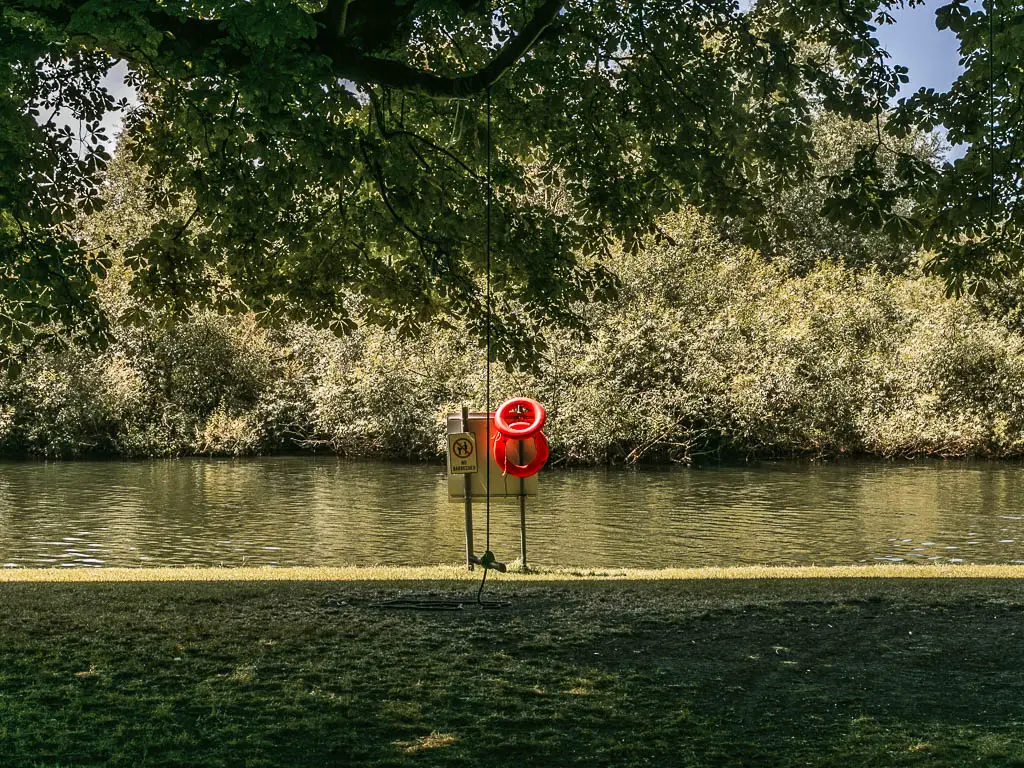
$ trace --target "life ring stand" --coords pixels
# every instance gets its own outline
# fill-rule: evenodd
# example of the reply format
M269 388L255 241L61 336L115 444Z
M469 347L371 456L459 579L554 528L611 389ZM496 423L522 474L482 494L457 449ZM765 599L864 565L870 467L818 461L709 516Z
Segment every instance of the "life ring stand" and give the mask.
M501 432L496 433L492 442L492 454L495 462L504 474L519 478L529 477L539 472L549 457L549 448L547 440L542 431L536 431L527 438L535 440L536 454L532 460L524 465L509 461L507 457L507 444L510 438Z
M517 397L509 400L504 403L496 410L493 421L498 432L507 438L523 440L533 436L541 430L546 420L546 413L544 408L538 401L525 397Z

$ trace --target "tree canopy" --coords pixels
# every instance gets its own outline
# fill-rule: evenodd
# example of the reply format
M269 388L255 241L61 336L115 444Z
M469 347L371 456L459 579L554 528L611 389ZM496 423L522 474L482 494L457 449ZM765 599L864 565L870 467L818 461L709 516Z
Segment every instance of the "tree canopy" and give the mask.
M810 0L796 4L762 0L746 11L735 0L320 0L5 0L0 24L0 334L9 340L65 326L102 334L90 278L108 267L114 244L82 241L67 225L80 212L102 204L106 154L100 120L109 110L128 110L121 150L149 169L158 214L149 230L125 250L136 293L173 312L195 304L300 319L344 331L360 318L408 332L428 318L463 317L477 338L484 332L481 281L492 241L494 355L516 366L530 361L535 331L552 324L582 328L584 302L615 290L616 280L603 263L613 241L633 243L656 228L658 217L688 202L739 227L755 243L766 190L790 188L813 173L812 122L825 111L876 126L876 141L860 149L852 168L831 179L830 215L934 250L933 266L958 289L970 274L989 274L1021 260L1021 152L1024 19L1014 2L991 0L980 10L958 1L937 8L937 22L958 34L966 71L948 93L920 92L889 110L907 70L888 61L874 33L903 0ZM899 144L907 132L941 125L968 150L961 160L939 167ZM102 85L103 75L124 60L142 104L119 104ZM494 181L489 233L486 212L489 176Z

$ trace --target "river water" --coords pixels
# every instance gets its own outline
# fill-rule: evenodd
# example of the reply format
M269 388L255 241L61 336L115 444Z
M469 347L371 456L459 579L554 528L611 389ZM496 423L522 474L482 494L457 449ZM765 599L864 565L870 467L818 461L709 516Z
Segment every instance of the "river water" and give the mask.
M765 463L737 467L546 471L540 476L540 495L528 508L528 562L542 566L647 567L757 564L843 564L885 561L1003 563L1024 562L1024 465L979 463L855 463L823 465ZM238 460L190 459L138 462L0 463L0 565L45 567L171 565L340 565L456 563L464 553L463 506L448 500L444 468L436 465L350 462L334 458L276 457ZM517 503L494 502L491 515L491 545L499 559L515 560L519 545ZM483 504L476 505L476 539L480 550L486 534Z

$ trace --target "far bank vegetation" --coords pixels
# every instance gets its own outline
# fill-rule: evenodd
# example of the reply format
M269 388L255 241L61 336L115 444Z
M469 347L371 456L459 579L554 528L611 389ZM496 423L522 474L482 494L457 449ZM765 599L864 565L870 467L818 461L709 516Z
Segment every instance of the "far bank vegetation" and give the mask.
M494 402L514 393L535 396L550 409L549 437L555 464L584 464L715 460L720 458L877 456L1010 457L1024 454L1024 336L1017 326L1013 286L984 300L946 297L940 280L921 275L920 255L889 249L879 240L850 238L806 213L821 191L810 187L768 211L767 244L761 253L735 244L727 227L688 209L676 213L634 253L614 252L609 266L623 281L617 299L590 308L590 338L552 332L537 371L511 373L493 365ZM484 352L459 328L428 327L418 336L405 338L369 325L342 337L304 325L264 326L255 317L198 311L175 319L125 290L127 266L112 269L102 288L112 339L101 351L71 342L58 349L34 351L0 382L0 453L49 457L235 455L317 450L355 457L438 459L443 450L444 415L464 404L480 407L484 399ZM83 226L87 233L104 228L129 242L145 213L145 199L123 194ZM120 167L122 185L141 169Z

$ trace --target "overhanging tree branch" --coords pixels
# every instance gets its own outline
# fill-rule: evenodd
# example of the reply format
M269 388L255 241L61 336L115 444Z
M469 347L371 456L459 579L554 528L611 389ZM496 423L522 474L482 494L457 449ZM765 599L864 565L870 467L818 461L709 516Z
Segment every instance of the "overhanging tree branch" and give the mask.
M494 84L524 56L557 18L565 0L545 0L520 32L498 51L492 60L478 71L456 76L445 76L412 67L401 61L371 55L353 45L346 35L347 22L352 22L351 0L331 0L323 11L312 15L320 29L312 44L313 49L331 59L338 77L359 83L416 91L435 98L452 98L469 96L483 91ZM141 16L155 29L164 33L166 41L194 48L198 54L231 38L219 19L183 18L150 0L135 12L135 22ZM70 25L73 31L76 14L92 5L90 0L65 0L53 6L38 0L9 0L13 5L45 17L62 26ZM118 19L110 18L111 34L102 38L114 55L124 55L117 42ZM241 64L240 58L221 49L218 54L232 66Z
M534 14L518 35L508 42L487 65L475 73L453 77L447 77L411 67L400 61L369 56L352 47L328 29L323 29L317 40L317 49L331 59L339 75L359 83L374 84L405 90L414 90L436 98L452 98L472 95L483 91L495 83L523 56L532 48L542 34L556 19L563 6L563 0L547 0Z

